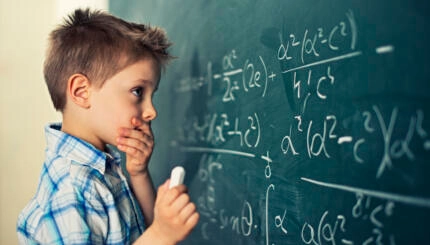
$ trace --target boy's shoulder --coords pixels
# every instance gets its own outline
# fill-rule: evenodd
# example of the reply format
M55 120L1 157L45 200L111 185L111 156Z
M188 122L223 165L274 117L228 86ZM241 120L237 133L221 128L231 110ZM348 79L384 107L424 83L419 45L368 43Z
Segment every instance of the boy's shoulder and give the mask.
M42 167L39 186L35 198L40 205L51 205L59 200L63 200L82 198L88 201L95 197L93 192L98 192L95 189L105 185L104 176L107 158L106 154L100 151L88 143L80 139L61 131L61 124L49 124L45 127L46 141L47 144L45 161Z
M103 190L107 190L103 177L106 158L94 150L92 146L79 139L60 131L61 125L57 124L51 124L45 128L47 144L46 154L46 158L42 168L39 185L35 195L19 215L17 226L18 231L29 236L36 234L38 229L43 229L42 227L47 224L54 224L60 222L68 217L74 217L78 219L80 213L87 212L89 207L96 212L104 210L104 201Z
M102 181L105 168L105 164L106 158L93 147L80 139L67 134L61 131L61 124L50 124L45 127L46 141L47 144L45 160L41 171L38 189L33 199L41 209L45 209L57 205L67 204L67 202L80 201L89 200L94 197L93 192L96 185L103 185Z
M41 176L41 182L42 184L44 175L48 175L51 182L56 183L58 190L67 190L70 192L87 193L91 194L93 187L99 185L105 185L104 176L106 170L107 162L110 158L115 159L111 161L120 162L120 156L115 152L111 153L114 157L99 150L85 141L61 131L61 124L50 124L45 127L47 145L45 162Z

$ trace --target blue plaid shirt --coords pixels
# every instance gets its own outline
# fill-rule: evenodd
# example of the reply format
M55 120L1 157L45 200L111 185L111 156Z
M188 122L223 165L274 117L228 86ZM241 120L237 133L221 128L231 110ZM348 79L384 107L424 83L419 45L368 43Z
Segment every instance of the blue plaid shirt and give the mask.
M20 214L18 220L17 231L20 244L129 244L136 240L144 230L143 216L125 177L121 168L120 154L112 150L106 154L84 141L60 131L62 124L52 124L45 127L47 143L46 159L42 169L40 181L36 194Z

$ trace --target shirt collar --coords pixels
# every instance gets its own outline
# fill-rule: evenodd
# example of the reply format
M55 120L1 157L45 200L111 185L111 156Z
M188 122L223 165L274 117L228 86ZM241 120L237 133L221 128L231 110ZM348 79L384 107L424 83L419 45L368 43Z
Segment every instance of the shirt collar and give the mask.
M102 174L104 174L106 168L106 164L120 164L120 154L114 150L108 147L106 148L108 152L103 152L96 148L94 146L83 140L61 131L62 123L54 123L46 125L45 129L46 138L47 144L47 150L55 154L71 160L76 163L90 167L97 170Z

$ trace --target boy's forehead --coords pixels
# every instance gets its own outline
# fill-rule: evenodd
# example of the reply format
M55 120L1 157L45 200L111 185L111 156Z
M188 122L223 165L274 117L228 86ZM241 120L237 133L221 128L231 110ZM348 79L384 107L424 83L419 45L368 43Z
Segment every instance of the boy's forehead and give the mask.
M132 62L127 62L130 64L127 64L115 74L111 78L119 76L128 80L134 81L132 80L139 81L141 80L153 83L154 86L158 86L161 76L161 67L157 60L151 57L144 57Z

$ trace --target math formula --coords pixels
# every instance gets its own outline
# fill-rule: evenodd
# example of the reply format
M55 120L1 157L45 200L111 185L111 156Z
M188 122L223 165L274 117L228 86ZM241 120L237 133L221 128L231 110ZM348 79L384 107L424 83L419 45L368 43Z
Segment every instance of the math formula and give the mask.
M184 118L176 130L175 146L179 145L180 151L187 153L201 153L196 181L202 190L195 201L202 216L198 231L205 240L214 240L219 232L226 232L235 239L257 239L264 245L286 244L289 240L299 244L321 245L326 244L381 244L392 245L399 244L397 233L392 224L400 219L407 225L408 220L399 218L402 209L416 209L430 211L430 198L417 192L413 194L407 186L420 185L406 173L401 173L401 169L412 169L429 156L430 149L429 120L424 104L393 100L382 97L352 98L356 88L366 82L348 76L347 67L356 67L370 56L375 59L383 59L396 51L391 39L372 47L360 46L360 29L354 10L349 10L331 24L291 31L283 30L273 34L276 38L277 45L268 52L255 51L254 56L244 55L239 46L227 49L218 59L206 60L203 71L190 77L181 77L175 89L176 94L198 94L209 99L212 106L200 113ZM241 182L244 186L228 186L227 176ZM235 205L228 205L217 197L232 196ZM230 170L236 163L242 169L233 176ZM384 186L384 181L391 181L399 191ZM321 200L322 206L309 200ZM235 187L243 193L234 193ZM420 173L428 178L430 173ZM220 182L229 187L222 188ZM324 169L323 174L317 169Z

